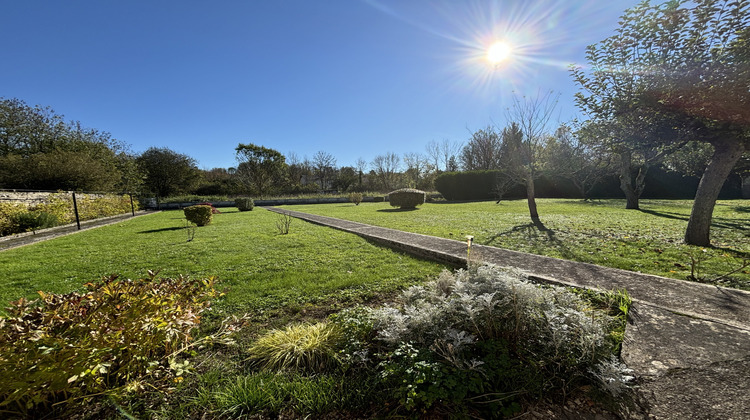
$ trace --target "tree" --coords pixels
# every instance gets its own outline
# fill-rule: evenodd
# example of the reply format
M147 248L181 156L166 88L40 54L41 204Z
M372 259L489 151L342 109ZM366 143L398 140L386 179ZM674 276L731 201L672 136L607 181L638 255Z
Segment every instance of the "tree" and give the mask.
M345 192L350 189L351 186L356 184L359 177L356 169L350 166L347 166L340 168L336 174L335 179L333 182L335 188L340 192Z
M460 158L463 169L467 171L480 170L490 170L499 169L500 165L500 153L501 141L500 137L493 127L488 126L473 133L471 138L468 143L464 146L461 152Z
M160 148L152 147L141 154L136 160L139 168L145 175L144 185L151 193L155 194L158 202L162 198L191 190L199 178L199 171L193 158L166 148Z
M64 122L64 117L55 113L50 107L30 106L21 100L0 98L0 169L0 185L10 188L85 190L92 191L123 191L125 187L138 186L139 177L133 170L133 157L127 153L127 147L121 142L112 138L109 133L86 127L79 121Z
M441 159L442 153L441 155L441 150L440 143L434 140L430 140L426 145L425 148L427 156L429 159L431 164L438 170L439 170Z
M394 189L399 168L400 158L394 152L388 152L385 154L376 156L371 163L372 171L382 187L383 191L390 191Z
M434 188L434 183L435 167L430 163L426 157L418 153L404 153L403 161L406 167L404 174L409 187L426 190L430 190Z
M193 192L198 195L239 195L242 191L242 186L239 180L229 169L223 168L214 168L207 170L201 170L201 179L200 184Z
M235 173L250 192L262 196L269 193L282 184L284 175L287 169L284 155L276 150L253 144L244 144L240 143L236 149L236 158L239 164Z
M318 190L315 184L308 184L313 178L313 171L311 162L306 157L302 160L295 152L289 152L286 157L287 169L287 178L288 184L285 191L293 194L300 193L309 189L314 192Z
M312 164L314 176L320 184L320 189L324 191L330 189L331 185L336 173L336 160L334 156L324 151L318 151L313 157Z
M363 175L364 173L367 169L367 162L361 157L359 157L355 163L355 167L358 172L358 187L360 191L363 189Z
M549 136L549 125L559 96L549 92L544 94L539 93L533 98L526 97L520 98L514 95L512 107L508 111L507 119L512 122L510 130L514 139L514 150L508 152L513 156L511 160L514 173L526 187L528 205L531 219L536 222L539 218L535 198L535 188L534 181L542 173L540 169L540 155Z
M589 195L594 186L609 173L609 154L601 152L587 143L581 141L568 125L563 124L555 132L554 136L550 138L544 150L545 172L555 177L559 177L569 180L578 190L580 194L585 200L589 199Z
M625 12L616 34L588 48L587 55L590 70L576 69L573 76L585 91L578 94L578 104L598 125L614 127L616 133L636 132L641 138L634 141L650 143L656 148L684 144L691 140L712 145L712 155L699 183L685 235L685 242L693 245L710 246L710 226L715 203L724 181L750 144L750 2L743 0L701 0L697 1L675 0L659 5L645 2Z
M19 154L26 157L36 153L42 153L52 151L64 139L69 131L69 126L65 124L63 116L56 114L52 108L38 105L33 107L28 105L23 101L15 98L10 99L0 98L0 156L6 156L10 154Z

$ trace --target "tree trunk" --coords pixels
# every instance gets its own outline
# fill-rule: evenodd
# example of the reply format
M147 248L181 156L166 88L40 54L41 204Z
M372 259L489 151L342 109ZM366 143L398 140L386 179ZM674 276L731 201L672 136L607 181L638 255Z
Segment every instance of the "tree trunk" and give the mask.
M530 213L531 220L538 220L539 217L535 200L535 192L533 175L530 170L526 176L526 180L527 200Z
M620 187L626 198L626 209L639 209L639 196L636 195L631 180L631 171L630 173L632 158L630 152L624 152L620 154L620 171L619 175Z
M714 152L710 161L700 181L694 201L685 236L685 242L690 245L705 246L710 246L710 228L714 206L723 185L732 169L744 152L744 145L740 139L735 138L717 140L713 142Z
M741 178L741 197L744 199L750 199L750 175L746 175Z
M631 176L632 157L631 152L624 152L620 154L620 172L619 177L620 183L620 187L626 197L626 209L639 209L639 198L645 188L645 178L649 167L645 164L641 169L640 167L634 183Z

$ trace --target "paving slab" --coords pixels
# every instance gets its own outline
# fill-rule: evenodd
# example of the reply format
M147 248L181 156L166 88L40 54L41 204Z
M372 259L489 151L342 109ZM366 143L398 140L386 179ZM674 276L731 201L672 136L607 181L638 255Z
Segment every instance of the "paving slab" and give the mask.
M622 351L623 360L635 371L639 379L640 394L647 406L648 417L658 419L750 419L750 292L691 282L547 257L487 246L473 245L470 258L495 264L520 268L539 281L570 286L605 290L626 289L634 301ZM328 217L269 207L268 210L356 234L369 240L419 256L463 267L467 262L467 242L411 233Z

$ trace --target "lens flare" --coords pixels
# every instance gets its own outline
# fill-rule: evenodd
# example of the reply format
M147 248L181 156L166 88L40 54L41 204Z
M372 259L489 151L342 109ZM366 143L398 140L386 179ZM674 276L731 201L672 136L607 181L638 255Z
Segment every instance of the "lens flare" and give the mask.
M507 60L512 54L512 50L511 46L507 43L503 41L498 41L493 44L487 51L487 60L492 64L498 65L502 62Z

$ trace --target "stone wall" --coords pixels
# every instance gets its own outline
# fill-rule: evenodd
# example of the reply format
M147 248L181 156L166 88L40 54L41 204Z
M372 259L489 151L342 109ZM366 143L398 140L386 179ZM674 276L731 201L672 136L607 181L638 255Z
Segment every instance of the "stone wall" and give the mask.
M0 202L7 202L23 204L27 206L35 205L47 201L49 195L54 193L46 192L21 192L10 190L0 190Z
M55 192L33 192L10 190L0 190L0 202L7 202L23 204L27 206L31 206L48 201L50 195L54 194L63 193L72 194L72 192L65 191ZM105 194L91 194L77 193L77 196L84 196L96 198L105 196Z

